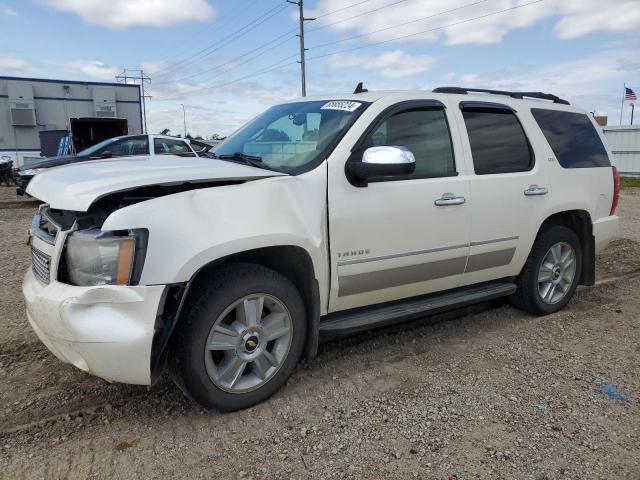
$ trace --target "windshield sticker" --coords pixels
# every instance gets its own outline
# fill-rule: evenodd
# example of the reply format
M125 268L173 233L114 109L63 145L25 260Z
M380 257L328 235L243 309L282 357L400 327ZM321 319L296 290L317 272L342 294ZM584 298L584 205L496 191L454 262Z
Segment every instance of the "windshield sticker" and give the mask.
M350 112L354 111L362 105L361 103L352 101L330 101L321 107L320 109L325 109L338 110Z

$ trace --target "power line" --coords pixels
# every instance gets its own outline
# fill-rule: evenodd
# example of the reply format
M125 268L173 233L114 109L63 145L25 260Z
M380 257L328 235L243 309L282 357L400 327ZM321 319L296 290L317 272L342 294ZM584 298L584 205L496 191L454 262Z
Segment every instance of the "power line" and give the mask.
M361 49L388 43L399 40L451 27L496 15L542 2L545 0L535 0L530 2L511 7L479 16L463 20L417 32L396 37L387 40L369 43L354 47L340 50L312 57L309 59L318 59L337 54ZM412 21L401 24L374 31L340 40L319 45L312 48L319 48L343 42L393 28L415 22Z
M207 47L189 56L176 64L173 65L160 76L165 76L180 67L182 67L207 57L214 53L222 47L246 35L254 28L264 23L271 18L286 9L286 5L280 5L257 18L225 37L211 44Z
M397 0L395 2L372 9L353 16L341 19L327 24L323 24L317 27L308 30L308 32L311 32L326 28L334 25L348 21L352 19L360 17L364 15L378 11L398 4L403 3L410 0ZM315 18L317 19L336 12L335 10L328 13ZM341 8L337 10L342 10Z
M291 34L297 29L294 29L274 38L268 42L258 47L232 58L225 62L206 69L178 79L179 80L184 80L196 77L217 69L222 68L230 64L232 64L245 57L261 50L279 40L286 37L284 41L276 43L273 47L264 50L259 54L263 54L274 49L295 37ZM232 69L226 69L223 73ZM247 62L242 62L241 65ZM253 57L248 60L254 59Z
M319 19L329 15L340 12L345 10L362 4L367 3L372 0L361 0L359 2L345 6L317 16L316 19Z
M217 69L222 68L230 64L234 63L238 60L252 54L262 48L273 43L282 38L298 30L298 28L294 28L272 39L265 44L259 47L250 50L227 61L199 72L194 73L190 75L176 79L178 81L193 78ZM349 5L325 13L315 18L320 18L331 15L355 6L372 1L370 0L365 0ZM323 28L325 28L331 25L362 15L360 14L349 18L313 29L309 31L314 31ZM367 13L379 10L409 0L400 0L391 4L371 10ZM166 76L168 72L157 74L155 76ZM206 57L218 50L217 49L212 52L206 54L202 58ZM209 46L211 47L217 45L221 41L218 41ZM159 84L169 83L169 79L165 81ZM273 48L263 51L262 54L273 49ZM220 75L220 74L212 76L211 78L214 78ZM279 46L287 41L276 44ZM239 66L243 65L248 62L242 62ZM226 71L221 73L225 73L232 69L227 69ZM287 2L292 3L297 4L297 2ZM304 51L309 50L305 48ZM187 63L193 63L192 61ZM305 19L308 20L313 20L311 19ZM234 69L238 67L231 68ZM162 72L163 70L159 71Z
M237 68L250 62L258 58L267 52L271 51L296 37L291 35L291 32L288 32L288 37L267 49L263 49L267 46L271 44L275 41L284 37L284 34L273 39L260 47L251 50L239 56L233 58L225 62L209 68L200 72L197 72L188 76L179 78L173 81L178 81L190 79L201 75L224 67L233 63L234 65L208 78L209 80L217 77ZM259 54L248 58L240 63L235 63L240 59L245 57L259 51ZM171 81L164 81L159 84L164 84L171 83Z
M536 0L489 13L444 25L378 42L372 42L354 47L335 51L312 57L308 59L318 59L341 53L370 47L388 43L406 38L463 24L504 13L531 5L543 2L545 0ZM296 54L284 58L259 70L228 82L204 87L186 94L191 95L200 94L215 88L219 88L233 84L249 78L261 75L293 65L298 62L291 62L284 65L280 64L296 56ZM183 94L158 99L161 101L166 101L178 98ZM397 27L403 24L381 29L384 30ZM352 38L341 40L346 41ZM370 34L376 32L368 32Z
M233 32L210 44L206 47L176 63L169 66L155 73L156 77L161 76L165 76L180 67L194 62L200 56L204 53L203 58L215 52L214 47L218 47L216 50L250 33L251 29L260 25L287 8L286 2L282 2L278 5L270 9L247 24L244 25Z
M280 64L297 56L297 53L286 57L259 70L227 82L208 86L190 92L186 92L187 95L194 95L203 93L212 89L225 87L234 84L243 80L261 75L296 64L298 62L294 61L280 66ZM163 98L158 98L158 101L167 101L182 97L183 93Z
M224 19L228 19L225 25L229 25L231 20L238 16L241 13L243 13L250 8L254 6L250 0L247 5L236 4L236 8L224 13L213 21L204 25L203 27L199 29L192 35L187 36L184 40L177 45L171 48L170 51L175 53L170 54L173 56L182 48L206 31L210 29L215 25L219 24ZM167 62L170 59L166 59L159 63Z
M483 3L485 3L490 0L477 0L477 1L454 8L442 11L423 17L399 24L394 25L375 30L334 41L318 45L312 48L317 49L351 40L368 36L377 33L404 26L422 21L463 9ZM440 28L446 28L447 26L443 27L437 27ZM397 37L401 39L405 37Z

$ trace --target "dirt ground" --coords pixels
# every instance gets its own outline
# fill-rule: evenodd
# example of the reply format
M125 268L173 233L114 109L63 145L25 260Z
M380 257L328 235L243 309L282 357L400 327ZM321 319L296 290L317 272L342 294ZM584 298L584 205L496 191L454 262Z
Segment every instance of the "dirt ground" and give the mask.
M640 479L640 238L640 191L626 190L620 201L621 226L619 236L598 259L598 286L580 289L565 311L542 318L529 316L499 301L347 339L322 343L318 358L302 363L286 386L269 401L245 411L229 414L205 411L188 400L166 379L151 388L107 383L60 362L42 346L26 322L19 283L30 262L25 235L35 204L17 199L10 188L0 186L0 477L9 479L146 478L277 479L301 478L402 479Z

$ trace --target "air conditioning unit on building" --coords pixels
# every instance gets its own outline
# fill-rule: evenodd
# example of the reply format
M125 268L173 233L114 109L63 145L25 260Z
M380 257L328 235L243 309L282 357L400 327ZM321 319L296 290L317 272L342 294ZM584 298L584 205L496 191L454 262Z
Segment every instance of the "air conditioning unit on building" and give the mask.
M32 85L21 83L8 83L8 89L9 105L10 109L12 126L36 126L35 108Z

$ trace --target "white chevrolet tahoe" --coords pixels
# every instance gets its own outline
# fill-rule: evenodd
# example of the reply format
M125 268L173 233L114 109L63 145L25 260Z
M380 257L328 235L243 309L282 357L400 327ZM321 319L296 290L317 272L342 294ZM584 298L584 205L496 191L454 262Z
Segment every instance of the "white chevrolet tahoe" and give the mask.
M608 244L617 227L618 177L600 133L589 114L550 94L443 88L430 92L368 92L359 87L354 94L300 99L272 107L217 146L214 159L195 159L188 163L176 158L121 160L63 166L34 177L27 192L45 203L35 215L30 232L32 263L23 284L28 320L41 340L59 359L110 381L151 385L166 368L189 396L206 407L229 410L248 407L269 397L288 379L302 355L314 357L320 336L353 333L499 297L537 316L563 309L579 285L594 285L595 255Z

